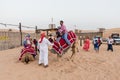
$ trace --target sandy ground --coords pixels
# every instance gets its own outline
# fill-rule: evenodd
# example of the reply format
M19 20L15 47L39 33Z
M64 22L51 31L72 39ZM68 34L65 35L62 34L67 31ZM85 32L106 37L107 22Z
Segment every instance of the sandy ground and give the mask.
M106 44L102 44L102 45L100 48L100 52L98 53L94 52L92 44L90 50L87 52L83 50L82 51L82 47L80 47L80 52L75 54L76 55L72 58L74 59L69 60L71 53L69 52L64 55L63 56L63 57L58 60L60 61L57 61L57 58L55 54L49 53L49 67L47 68L42 67L44 66L38 66L38 55L35 61L28 63L30 64L25 64L17 61L20 54L21 47L13 49L6 50L4 51L0 51L0 80L120 80L120 63L119 65L120 59L120 45L113 46L114 48L114 52L109 51L106 51L107 46Z

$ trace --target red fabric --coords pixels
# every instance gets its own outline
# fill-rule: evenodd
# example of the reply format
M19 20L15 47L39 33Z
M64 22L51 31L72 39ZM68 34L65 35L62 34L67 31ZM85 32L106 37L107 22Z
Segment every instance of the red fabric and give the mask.
M21 54L19 58L20 61L24 53L25 54L26 52L30 52L30 54L32 54L36 55L34 48L34 47L28 45L28 47L22 49Z
M83 49L87 51L88 51L88 50L90 46L90 40L88 39L86 39L84 43Z
M45 36L45 33L41 33L41 38L39 42L40 44Z
M101 42L100 38L99 40L98 38L98 44L102 43Z
M69 47L65 40L62 38L60 39L59 43L57 42L56 40L54 43L53 48L58 54L62 54L63 51ZM75 42L76 38L76 36L74 32L70 31L68 33L68 39L71 43L71 44ZM60 44L62 47L61 49L59 45L59 44L60 43Z

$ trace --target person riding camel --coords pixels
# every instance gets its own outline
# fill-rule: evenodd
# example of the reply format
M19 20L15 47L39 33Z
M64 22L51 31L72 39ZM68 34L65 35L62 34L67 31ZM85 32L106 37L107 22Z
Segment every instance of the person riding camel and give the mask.
M64 23L61 19L60 24L60 26L58 30L62 36L63 40L64 39L68 45L69 47L71 44L67 37L68 36L68 32L65 25L64 24Z
M32 54L34 58L36 54L36 53L34 49L34 46L33 48L30 40L30 34L27 34L25 37L24 42L23 43L24 47L21 52L19 59L20 61L24 53L25 54L26 52L30 52L31 54L31 56Z
M26 34L25 37L24 41L23 42L24 48L28 47L29 44L30 46L30 34Z

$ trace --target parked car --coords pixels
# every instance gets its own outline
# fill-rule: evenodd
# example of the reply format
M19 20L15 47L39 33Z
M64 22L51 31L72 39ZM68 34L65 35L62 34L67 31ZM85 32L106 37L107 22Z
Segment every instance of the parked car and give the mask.
M120 37L116 37L118 38L113 38L114 42L113 44L118 45L116 44L120 44Z
M118 38L119 37L119 33L112 33L111 36L113 38Z
M118 33L112 33L111 36L114 41L113 45L114 43L114 45L119 44L120 44L120 37Z

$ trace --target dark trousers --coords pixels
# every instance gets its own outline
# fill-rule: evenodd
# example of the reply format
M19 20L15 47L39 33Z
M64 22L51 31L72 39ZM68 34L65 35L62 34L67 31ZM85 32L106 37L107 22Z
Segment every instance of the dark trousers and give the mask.
M112 52L113 50L112 44L108 44L108 46L107 51L111 50Z

